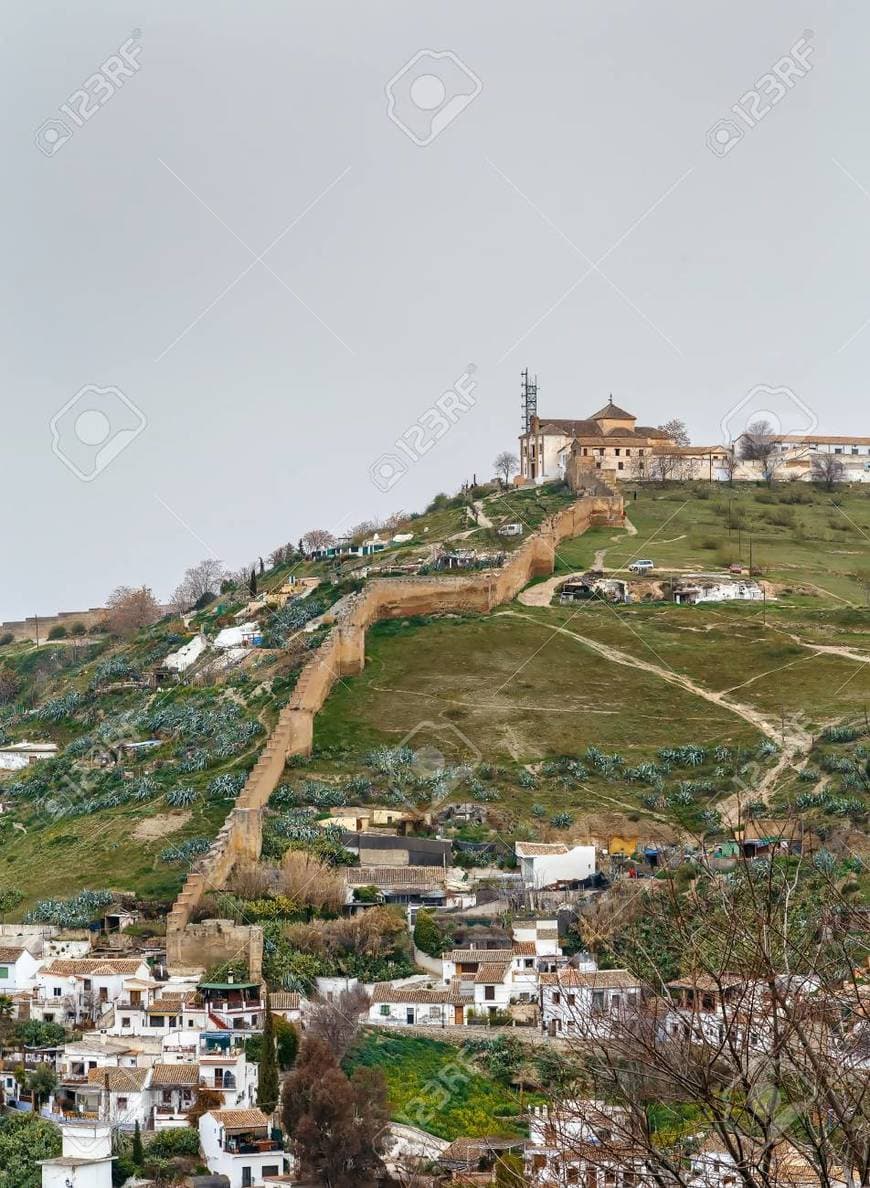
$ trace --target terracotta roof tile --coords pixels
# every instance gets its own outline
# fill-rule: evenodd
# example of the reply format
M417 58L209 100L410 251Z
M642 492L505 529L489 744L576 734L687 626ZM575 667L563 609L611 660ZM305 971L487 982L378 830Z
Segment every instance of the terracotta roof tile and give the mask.
M542 973L539 978L541 985L576 987L581 987L593 990L612 989L635 989L640 987L640 980L628 970L600 970L596 972L586 972L567 967L554 973Z
M9 963L15 963L26 950L22 947L0 947L0 962Z
M437 866L412 866L404 867L382 866L345 867L346 882L350 886L366 886L371 885L390 888L407 886L418 887L427 887L445 882L446 874L444 868Z
M518 857L531 857L551 855L562 855L568 853L568 846L563 843L549 843L515 842L515 852Z
M191 1063L171 1063L153 1065L151 1088L160 1088L176 1086L181 1087L196 1087L199 1082L199 1065Z
M55 959L40 972L52 976L75 976L79 977L131 975L136 974L145 963L142 959L80 958L82 959Z
M482 964L475 975L475 984L502 984L509 968L509 963L490 964Z
M234 1130L252 1129L269 1126L269 1119L261 1110L254 1108L247 1109L226 1109L210 1111L211 1116L227 1129Z
M419 987L395 987L389 983L376 983L373 988L372 1003L407 1003L427 1005L452 1003L458 1005L472 1002L471 995L463 995L459 990L452 987Z
M132 1092L141 1092L145 1087L150 1070L148 1068L111 1066L94 1068L88 1070L88 1084L101 1087L105 1084L107 1074L109 1091L117 1093Z

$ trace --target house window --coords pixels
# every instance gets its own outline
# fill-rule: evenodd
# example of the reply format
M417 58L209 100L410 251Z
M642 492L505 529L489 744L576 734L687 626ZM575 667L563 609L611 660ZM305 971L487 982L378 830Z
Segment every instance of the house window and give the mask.
M495 986L486 985L484 989L484 997L486 1001L494 1001L495 997Z
M593 991L592 996L592 1008L594 1012L599 1012L604 1010L605 1002L605 996L603 991Z
M126 1111L128 1107L128 1098L124 1097L117 1097L117 1109L120 1111Z
M534 959L525 959L524 965L526 969L532 969L534 966Z
M61 997L62 991L60 987L53 987L53 996L56 998Z
M261 1175L264 1178L268 1176L278 1176L280 1172L279 1165L263 1165Z
M582 451L584 457L588 455L588 448L584 447Z
M631 450L630 448L626 448L625 453L627 457L631 455Z
M130 1017L121 1017L121 1027L130 1027L131 1023Z
M390 1004L380 1004L380 1016L389 1016L390 1012Z
M567 994L567 1002L568 1006L574 1006L576 1001L576 994Z
M8 979L10 976L10 972L9 967L5 966L0 966L0 980Z
M552 995L552 1003L557 1006L560 1002L560 993L555 991Z
M92 983L91 979L84 978L83 981L83 987L85 991L90 991L92 988Z
M44 1012L43 1015L43 1022L54 1022L54 1017L55 1019L54 1013Z
M617 467L620 471L624 469L624 464L622 461L618 462Z
M619 456L621 451L620 452L620 448L616 447L614 451L615 456Z
M643 456L645 452L644 448L639 448L637 453L641 456Z

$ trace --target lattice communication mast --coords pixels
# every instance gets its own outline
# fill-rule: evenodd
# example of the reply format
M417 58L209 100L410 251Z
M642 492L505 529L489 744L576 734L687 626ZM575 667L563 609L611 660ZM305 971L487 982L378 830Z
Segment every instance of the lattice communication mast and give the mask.
M537 415L537 398L538 386L537 375L530 380L528 369L524 369L521 374L522 431L524 435L529 432L532 418Z

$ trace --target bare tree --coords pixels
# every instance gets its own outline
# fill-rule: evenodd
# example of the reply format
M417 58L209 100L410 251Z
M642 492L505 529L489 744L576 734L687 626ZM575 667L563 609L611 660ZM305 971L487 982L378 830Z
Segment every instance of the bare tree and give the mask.
M312 1009L309 1015L307 1027L307 1035L324 1041L337 1059L341 1060L349 1049L360 1027L360 1015L368 1009L370 1000L361 984L341 992L337 999L320 1001Z
M207 558L197 564L187 569L183 579L172 595L171 604L174 610L181 612L191 608L208 594L216 594L226 573L223 563L217 559Z
M690 443L690 438L686 424L683 420L674 418L657 427L662 431L676 444L680 446L688 446Z
M108 600L106 621L107 627L111 634L126 637L155 622L161 617L162 611L151 590L147 587L133 588L122 586L115 589Z
M317 549L328 547L335 543L335 538L328 530L320 529L311 529L302 538L302 543L307 554Z
M669 481L676 481L684 478L686 471L686 459L676 450L663 445L662 447L656 447L653 453L649 458L645 476L664 485Z
M519 470L519 462L516 455L508 451L502 451L495 458L493 464L496 473L502 482L504 486L508 485L512 476Z
M814 453L811 465L811 474L813 481L820 483L830 492L836 485L845 481L846 475L846 469L841 457L830 452Z
M840 893L836 878L788 857L764 863L743 863L726 879L704 872L684 891L676 879L648 894L644 911L626 930L624 951L634 957L647 988L645 1001L629 1005L627 996L597 1001L592 991L584 998L583 975L576 975L571 1007L560 1004L569 1090L546 1121L563 1166L572 1166L591 1183L590 1169L632 1166L646 1183L683 1188L729 1183L713 1175L716 1167L741 1188L790 1188L799 1181L825 1186L870 1184L870 1078L866 1075L870 1009L853 970L868 936L862 910Z
M739 460L736 450L732 447L726 449L721 468L725 471L729 485L733 485L734 477L739 465Z
M763 419L750 424L740 440L740 455L743 460L758 462L763 477L768 485L772 484L781 463L773 428L769 421Z

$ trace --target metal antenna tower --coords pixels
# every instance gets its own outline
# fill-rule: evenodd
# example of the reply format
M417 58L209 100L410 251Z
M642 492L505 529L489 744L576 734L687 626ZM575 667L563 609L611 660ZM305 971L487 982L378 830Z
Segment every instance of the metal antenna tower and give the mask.
M537 375L531 380L527 367L521 374L522 433L529 433L532 418L537 415L537 396L538 388Z

